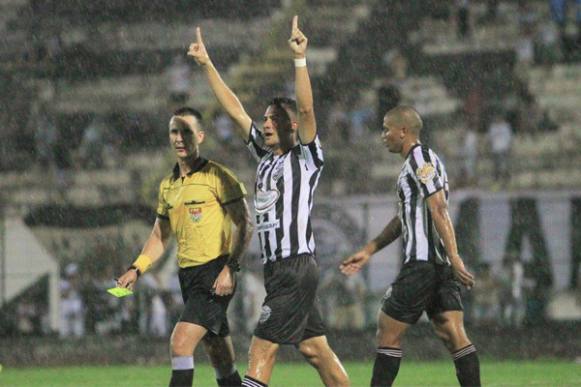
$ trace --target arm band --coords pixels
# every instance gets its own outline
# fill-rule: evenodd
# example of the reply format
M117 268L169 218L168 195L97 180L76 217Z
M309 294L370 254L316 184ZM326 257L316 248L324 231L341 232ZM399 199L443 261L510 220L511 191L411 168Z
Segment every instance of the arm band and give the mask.
M294 59L294 63L295 67L306 67L307 63L306 61L306 57L302 58L300 58Z
M145 273L151 266L152 264L152 259L148 256L142 254L138 256L138 258L133 262L132 266L138 269L141 274Z

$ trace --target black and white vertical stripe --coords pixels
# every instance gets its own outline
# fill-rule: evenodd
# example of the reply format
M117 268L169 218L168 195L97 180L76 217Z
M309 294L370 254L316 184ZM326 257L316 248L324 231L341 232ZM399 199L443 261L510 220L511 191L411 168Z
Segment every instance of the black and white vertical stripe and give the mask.
M447 201L448 197L448 178L443 163L433 151L425 146L418 144L411 149L402 167L397 183L397 190L399 202L399 215L402 226L402 234L404 245L404 263L415 261L431 261L442 264L449 263L443 244L436 230L426 200L433 194L443 189ZM420 172L432 170L432 174L425 175Z
M248 147L252 154L259 162L256 175L255 192L256 228L261 246L263 262L272 261L283 259L301 254L315 254L315 244L310 217L313 204L314 192L317 186L324 161L322 148L318 136L309 144L304 145L298 144L287 152L281 155L275 155L264 147L264 139L261 132L253 124L251 128Z

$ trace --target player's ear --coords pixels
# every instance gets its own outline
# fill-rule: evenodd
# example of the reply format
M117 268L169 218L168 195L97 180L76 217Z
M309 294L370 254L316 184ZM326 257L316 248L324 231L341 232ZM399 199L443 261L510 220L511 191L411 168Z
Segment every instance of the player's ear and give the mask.
M205 140L205 132L203 131L197 131L196 133L197 143L200 144Z
M291 124L291 129L294 133L295 132L298 130L298 122L294 121L292 121Z

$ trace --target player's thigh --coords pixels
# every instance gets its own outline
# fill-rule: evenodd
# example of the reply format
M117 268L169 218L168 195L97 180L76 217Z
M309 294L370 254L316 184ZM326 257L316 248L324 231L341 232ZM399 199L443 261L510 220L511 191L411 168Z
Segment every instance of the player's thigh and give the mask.
M188 356L192 354L194 350L202 339L207 334L207 329L200 325L181 321L176 324L172 333L170 342L173 354L185 355Z
M379 347L399 347L402 338L404 334L410 326L410 324L397 320L388 315L382 311L379 311L378 316L377 343Z
M452 351L460 349L470 344L470 341L466 333L464 326L464 316L463 311L445 311L432 316L431 317L431 321L436 334L445 342L447 347Z
M212 363L215 368L229 366L233 364L235 359L235 355L233 346L231 336L223 337L209 333L203 339L204 347Z

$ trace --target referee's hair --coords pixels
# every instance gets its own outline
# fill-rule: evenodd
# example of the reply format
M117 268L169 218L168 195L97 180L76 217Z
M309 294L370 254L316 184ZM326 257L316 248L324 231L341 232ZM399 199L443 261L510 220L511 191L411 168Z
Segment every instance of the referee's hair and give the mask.
M203 119L203 117L201 113L196 109L191 107L181 107L174 111L173 115L176 116L189 116L187 115L193 116L197 119L199 124L201 124Z
M413 107L405 105L400 105L388 111L386 114L395 124L407 127L418 136L423 126L423 122L421 117L419 113Z

